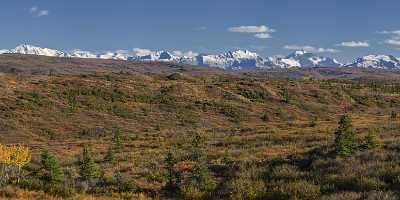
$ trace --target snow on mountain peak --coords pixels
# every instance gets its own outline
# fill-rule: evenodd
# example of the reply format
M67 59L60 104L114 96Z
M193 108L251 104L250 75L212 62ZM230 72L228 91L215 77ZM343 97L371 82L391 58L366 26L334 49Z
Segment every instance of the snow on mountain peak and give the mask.
M67 53L57 50L53 49L45 48L38 47L26 44L22 44L13 49L9 50L9 54L10 53L27 54L34 55L51 56L56 57L67 57L68 55Z
M400 69L400 60L395 57L391 55L369 55L358 58L357 57L356 61L346 66L349 67L356 67L367 68L386 69Z
M300 56L305 54L308 53L304 50L298 50L294 52L293 53L292 55L296 56Z
M230 51L226 54L229 55L233 58L238 59L250 59L254 58L253 59L258 57L260 56L256 53L246 50L238 50L234 51Z
M70 55L71 57L82 58L98 58L98 55L93 53L89 51L85 51L77 49L72 51L71 50Z
M155 61L170 62L185 64L191 64L203 66L217 67L225 69L260 68L280 68L303 67L339 67L344 66L340 63L335 59L327 57L314 55L315 54L302 50L298 50L285 57L262 57L256 53L248 50L235 50L220 54L199 54L191 52L187 54L177 51L170 52L166 51L154 51L146 49L135 49L132 51L119 50L102 53L94 53L89 51L77 50L66 52L48 48L43 48L27 44L22 44L11 50L4 49L0 50L0 54L10 53L38 55L59 57L91 58L125 60L132 61L144 61L151 62ZM354 62L345 66L350 67L374 68L385 69L400 69L400 59L390 55L368 55L357 59Z
M288 55L287 57L283 58L277 58L276 61L276 65L284 68L293 67L339 67L343 65L334 59L327 57L318 56L303 50L298 50Z

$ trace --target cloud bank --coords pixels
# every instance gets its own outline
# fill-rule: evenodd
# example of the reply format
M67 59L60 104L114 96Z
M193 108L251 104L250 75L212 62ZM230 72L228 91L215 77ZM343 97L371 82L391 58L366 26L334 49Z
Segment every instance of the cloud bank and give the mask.
M327 48L315 47L307 45L303 46L295 45L288 45L284 46L284 49L293 50L303 50L307 52L314 53L335 53L339 52L338 50L330 48Z
M349 47L352 48L356 48L369 47L370 46L368 42L356 41L349 41L347 42L343 42L337 46Z
M240 26L227 28L229 32L240 33L253 33L255 38L262 39L268 39L272 38L271 32L272 33L277 31L274 29L272 29L265 25L260 25L262 26Z

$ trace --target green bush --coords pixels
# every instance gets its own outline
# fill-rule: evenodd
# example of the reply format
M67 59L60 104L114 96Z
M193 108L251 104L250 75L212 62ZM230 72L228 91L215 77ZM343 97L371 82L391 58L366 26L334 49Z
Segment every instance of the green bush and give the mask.
M263 91L256 90L242 89L244 88L240 89L239 94L253 101L262 102L267 99L268 95L268 94Z
M369 131L367 137L366 135L364 147L367 149L372 149L376 148L380 146L380 142L378 137L377 136L375 132L371 131Z

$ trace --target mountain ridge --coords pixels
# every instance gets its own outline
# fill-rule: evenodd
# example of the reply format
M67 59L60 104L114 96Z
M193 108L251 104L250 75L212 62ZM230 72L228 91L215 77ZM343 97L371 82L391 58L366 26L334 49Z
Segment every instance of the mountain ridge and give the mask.
M89 51L80 50L64 51L53 49L40 47L27 44L22 44L12 49L6 49L0 50L0 54L23 54L56 57L88 58L121 60L143 62L153 62L157 61L164 62L170 62L182 64L188 64L234 70L250 68L292 68L296 67L300 68L321 67L356 67L365 68L388 69L400 69L400 59L390 55L369 55L358 58L353 62L347 64L343 64L333 58L321 56L302 50L295 51L287 56L283 57L263 57L254 52L247 50L240 50L230 51L219 54L202 54L187 56L169 52L164 50L160 51L151 51L144 54L140 54L121 50L117 51L111 51L100 53L96 53Z

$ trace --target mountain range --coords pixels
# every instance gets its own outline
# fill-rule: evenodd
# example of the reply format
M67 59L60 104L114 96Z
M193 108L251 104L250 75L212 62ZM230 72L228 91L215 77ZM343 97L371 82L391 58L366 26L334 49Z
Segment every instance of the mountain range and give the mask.
M24 54L57 57L88 58L123 60L141 62L169 62L222 68L225 69L263 68L290 68L297 67L301 68L320 67L353 67L366 68L389 69L400 69L400 59L390 55L369 55L355 59L353 63L344 64L339 62L335 59L329 57L319 56L303 50L296 51L285 57L262 57L256 53L246 50L229 51L221 54L213 54L183 55L166 51L150 51L143 54L138 54L122 51L96 53L88 51L79 50L75 50L67 52L53 49L39 47L26 44L22 44L13 49L6 49L0 50L0 54Z

